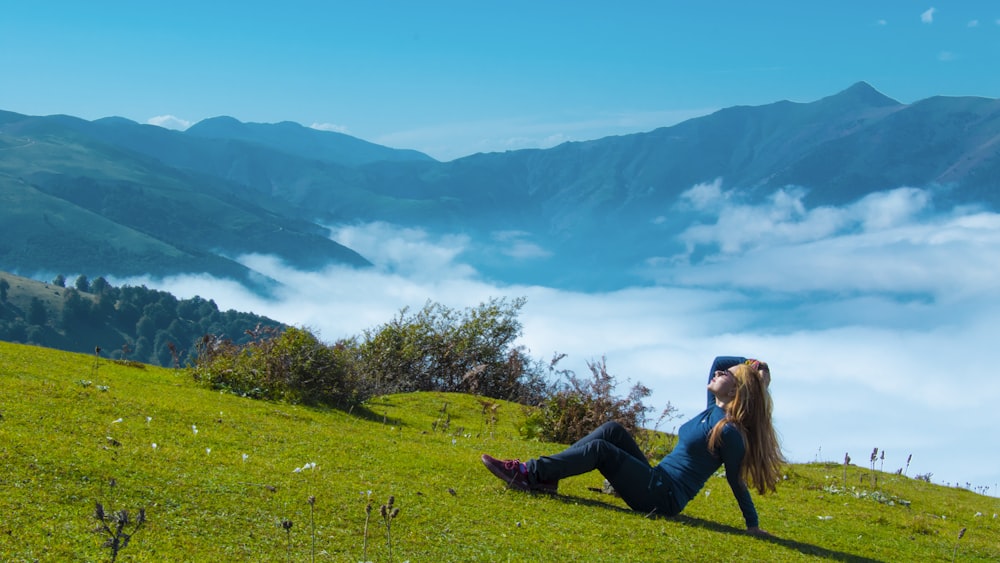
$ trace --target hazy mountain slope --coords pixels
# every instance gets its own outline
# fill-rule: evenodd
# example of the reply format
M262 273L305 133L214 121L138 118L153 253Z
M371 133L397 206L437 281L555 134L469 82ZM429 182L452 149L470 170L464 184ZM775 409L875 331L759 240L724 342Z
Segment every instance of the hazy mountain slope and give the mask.
M314 267L334 262L366 266L367 260L328 239L325 228L290 217L289 205L259 193L248 196L240 186L167 166L154 159L94 141L73 127L62 127L63 122L74 124L73 118L27 119L5 128L0 163L0 185L6 198L19 203L3 211L6 223L21 226L6 239L5 269L27 273L38 271L66 271L71 266L81 266L80 272L125 275L147 273L158 275L189 271L246 279L248 271L228 258L252 252L277 254L295 266ZM46 224L55 221L41 210L52 210L66 229L55 233ZM137 255L130 249L141 248Z
M937 97L918 102L842 137L821 145L776 176L778 183L794 183L807 186L824 185L826 193L818 198L825 202L858 197L873 190L893 188L904 185L915 186L941 185L957 189L951 196L960 202L979 201L998 204L996 186L1000 178L1000 100L979 98L951 98Z
M382 161L434 161L431 157L414 150L394 149L374 144L345 134L308 128L293 122L283 122L274 124L244 123L226 115L200 121L185 131L186 136L249 142L262 145L303 158L351 166Z
M871 192L906 186L932 188L949 201L997 207L1000 202L1000 99L937 97L906 105L888 98L864 82L810 103L778 102L757 107L738 106L645 133L563 144L550 149L481 154L442 163L420 154L381 147L346 136L291 124L247 124L223 117L207 120L183 133L112 118L89 122L66 116L30 117L0 111L0 171L9 191L27 185L190 254L232 256L246 252L271 252L297 266L311 267L330 262L365 263L358 255L327 240L320 224L386 221L436 232L466 233L472 241L466 260L501 281L611 288L634 282L629 272L647 257L673 255L672 236L691 221L677 206L679 195L698 183L720 182L723 190L736 190L750 203L789 185L806 189L806 204L845 204ZM540 249L530 261L510 257L502 241L514 235ZM11 244L23 246L31 231L17 235ZM3 263L2 267L23 272L17 264Z

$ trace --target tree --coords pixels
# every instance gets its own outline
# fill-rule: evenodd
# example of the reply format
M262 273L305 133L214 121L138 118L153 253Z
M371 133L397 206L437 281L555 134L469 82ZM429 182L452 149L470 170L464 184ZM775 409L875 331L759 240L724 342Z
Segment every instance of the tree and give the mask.
M62 327L69 328L80 326L84 326L95 321L92 317L93 307L89 299L82 297L79 292L73 289L68 289L65 294L62 312Z
M103 294L107 292L113 288L107 281L104 277L99 276L92 281L90 285L90 291L97 294Z
M77 278L74 285L77 290L81 292L88 293L90 292L91 286L89 281L86 275L81 274Z
M52 283L57 286L60 287L65 287L66 279L65 281L65 276L61 274L59 274L53 279Z
M29 325L34 325L41 326L46 324L48 320L48 314L42 301L36 297L33 297L30 304L27 318Z
M10 287L9 282L5 279L0 279L0 302L6 302L9 288Z

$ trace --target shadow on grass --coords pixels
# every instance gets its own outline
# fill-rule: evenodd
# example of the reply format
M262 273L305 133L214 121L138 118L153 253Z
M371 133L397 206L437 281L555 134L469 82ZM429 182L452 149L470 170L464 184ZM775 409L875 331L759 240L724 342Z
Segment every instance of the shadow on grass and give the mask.
M759 538L760 541L766 541L808 555L837 561L881 563L881 560L833 550L807 543L771 535ZM685 525L694 526L721 533L746 535L746 531L735 527L681 514L671 518Z
M395 426L402 426L403 424L401 420L397 418L388 416L385 408L386 404L378 404L372 406L379 407L383 407L382 412L378 412L366 405L355 405L345 411L350 415L364 420Z
M757 538L761 541L765 541L811 556L837 561L865 563L883 563L881 560L849 553L833 550L812 544L771 535ZM702 528L714 532L734 535L747 536L746 531L735 527L683 514L671 517L657 516L678 522L684 525ZM567 503L605 508L617 511L638 514L637 512L627 508L599 500L556 494L551 498Z

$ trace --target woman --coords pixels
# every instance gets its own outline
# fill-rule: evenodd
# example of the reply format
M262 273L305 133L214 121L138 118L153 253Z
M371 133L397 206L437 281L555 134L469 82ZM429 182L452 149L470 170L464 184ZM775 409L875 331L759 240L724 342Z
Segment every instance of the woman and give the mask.
M559 454L532 459L525 463L515 460L499 460L487 455L482 456L483 463L498 477L516 489L554 492L560 479L598 469L630 508L641 512L674 515L679 514L721 465L725 467L726 477L742 512L748 532L759 535L766 534L759 526L758 517L747 486L750 481L760 494L774 490L784 461L771 422L772 403L767 388L771 375L766 363L734 357L718 357L713 364L708 385L710 400L707 409L681 426L676 447L655 468L651 466L631 435L617 422L606 423Z

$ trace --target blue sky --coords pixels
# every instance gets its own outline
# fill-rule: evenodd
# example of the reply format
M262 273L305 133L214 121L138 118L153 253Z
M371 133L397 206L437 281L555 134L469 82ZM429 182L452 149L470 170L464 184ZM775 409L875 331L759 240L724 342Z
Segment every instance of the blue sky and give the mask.
M22 1L5 2L0 25L0 109L33 115L66 114L92 119L114 115L176 127L223 114L254 123L288 121L340 131L384 145L421 150L444 161L476 152L551 146L560 142L650 130L731 105L758 105L785 99L808 103L863 80L904 104L935 95L1000 96L1000 6L993 2L800 2L629 2L612 7L608 2L338 2L330 1L244 2Z
M488 7L472 2L6 2L0 20L0 109L32 115L69 114L90 120L113 115L175 127L223 114L251 122L289 121L343 132L388 146L418 149L444 161L477 152L534 147L655 129L732 105L759 105L785 99L804 103L834 94L861 80L905 104L936 95L1000 97L1000 5L995 2L898 2L631 2L507 2ZM352 335L390 320L402 307L419 308L430 299L458 309L500 296L526 296L523 342L537 358L567 352L567 367L586 374L585 362L605 355L612 374L651 386L655 405L671 402L689 417L702 409L707 368L716 354L758 355L774 367L775 419L791 461L842 460L846 451L863 467L873 446L886 450L886 470L902 468L912 453L908 475L933 473L934 482L989 487L998 494L1000 456L983 430L1000 427L1000 383L993 358L1000 317L1000 214L983 207L946 208L925 190L900 185L840 207L808 208L799 190L781 189L753 205L719 181L692 186L675 204L704 211L683 230L678 241L706 256L698 265L674 259L655 285L589 295L536 286L507 286L484 279L461 258L473 245L460 234L439 237L386 224L331 226L331 237L356 249L378 265L371 271L294 271L266 256L241 256L242 262L287 284L284 294L267 302L231 282L198 276L157 280L115 280L216 299L220 307L251 311L318 330L326 341ZM772 300L758 301L764 288Z

